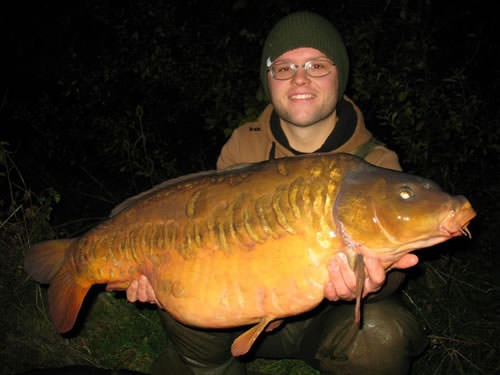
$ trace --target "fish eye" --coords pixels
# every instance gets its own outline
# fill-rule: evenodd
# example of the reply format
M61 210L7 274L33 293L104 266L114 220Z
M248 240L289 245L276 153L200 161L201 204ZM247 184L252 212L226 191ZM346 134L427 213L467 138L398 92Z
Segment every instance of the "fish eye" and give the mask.
M399 197L403 200L409 200L415 196L414 190L407 186L402 186L399 190Z

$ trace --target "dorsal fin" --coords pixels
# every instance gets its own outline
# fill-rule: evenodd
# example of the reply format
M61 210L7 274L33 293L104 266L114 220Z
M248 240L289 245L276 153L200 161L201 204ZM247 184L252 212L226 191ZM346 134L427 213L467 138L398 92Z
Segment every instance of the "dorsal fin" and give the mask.
M111 217L115 216L126 209L133 205L139 201L144 199L149 196L154 194L159 191L175 184L189 181L189 180L203 176L210 175L215 173L215 171L211 170L210 171L206 171L194 173L190 174L167 180L150 188L150 189L128 198L124 201L112 209L110 216Z

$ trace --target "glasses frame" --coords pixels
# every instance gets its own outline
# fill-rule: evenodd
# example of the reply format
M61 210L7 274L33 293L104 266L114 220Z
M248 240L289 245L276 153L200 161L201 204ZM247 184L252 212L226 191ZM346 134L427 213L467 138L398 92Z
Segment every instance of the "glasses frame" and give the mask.
M270 72L273 79L283 81L293 79L296 75L299 69L299 68L303 68L307 76L313 78L319 78L324 77L328 75L332 72L331 70L324 74L318 76L314 76L309 73L309 69L311 69L312 63L319 61L328 63L332 65L332 66L336 66L336 64L330 60L325 58L321 58L313 59L308 61L303 64L298 64L283 62L278 62L280 64L288 65L294 73L288 78L277 78L272 70L272 66L276 64L277 62L271 62L268 57L267 63L268 71Z

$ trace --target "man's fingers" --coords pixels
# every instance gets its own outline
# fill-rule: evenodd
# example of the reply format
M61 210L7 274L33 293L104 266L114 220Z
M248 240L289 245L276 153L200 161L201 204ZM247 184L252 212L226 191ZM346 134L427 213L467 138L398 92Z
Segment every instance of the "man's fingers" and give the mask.
M136 280L133 280L130 284L126 291L127 299L129 302L133 303L137 301L137 291L139 284L140 283Z
M147 290L148 300L150 303L154 303L159 304L158 299L157 301L156 296L151 284L148 282L147 286Z
M371 293L378 291L383 285L385 281L386 277L386 273L384 268L381 263L378 259L368 257L364 257L365 269L366 279L365 277L363 292L363 297Z
M385 281L386 277L386 273L384 268L382 264L378 259L369 257L364 257L365 267L366 272L368 277L374 285L378 285L381 286Z
M337 292L337 285L340 285L344 283L341 275L339 266L338 261L335 257L332 257L329 262L328 265L329 279L325 287L324 294L325 292L325 297L331 301L337 301L343 297Z
M324 292L325 298L326 298L330 301L334 302L339 300L340 298L337 293L335 287L333 283L329 280L325 285Z
M123 291L127 289L128 287L129 286L125 287L124 286L122 282L111 282L106 284L106 291Z
M344 288L343 292L345 297L350 298L355 298L356 284L357 284L356 275L350 265L345 254L339 253L337 256L338 261L341 275L344 282Z
M392 265L391 269L404 269L409 268L416 265L419 261L418 257L414 254L406 254L400 259Z
M357 278L354 272L351 268L344 253L340 253L330 259L328 266L329 274L329 279L324 289L325 297L331 301L336 301L340 299L345 300L351 300L355 298ZM376 258L364 256L365 273L365 277L363 289L363 297L371 293L379 291L385 283L386 277L386 272L380 260ZM413 254L407 254L392 265L391 269L397 268L402 269L412 267L418 263L418 257Z
M159 307L164 308L157 299L155 293L151 284L145 275L141 275L138 280L133 280L130 284L126 291L127 300L132 303L139 301L145 303L152 303L157 304Z
M149 282L145 275L141 275L138 282L137 296L138 300L144 303L145 302L149 302L152 300L151 299L148 294L148 290Z
M355 278L353 272L349 266L344 254L333 257L329 262L329 281L325 289L325 297L334 302L339 299L347 300L351 300L356 297L354 291L355 285Z

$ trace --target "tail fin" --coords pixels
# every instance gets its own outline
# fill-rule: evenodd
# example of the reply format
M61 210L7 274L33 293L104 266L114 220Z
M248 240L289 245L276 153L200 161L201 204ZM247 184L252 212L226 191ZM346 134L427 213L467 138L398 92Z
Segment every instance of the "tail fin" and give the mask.
M72 239L61 239L42 242L35 245L29 250L24 259L24 269L33 279L43 284L48 284L62 266L64 259L66 250L70 247L74 240Z
M70 268L68 264L64 262L66 251L74 244L74 239L62 239L43 242L35 245L30 249L25 257L24 264L25 271L36 281L46 284L51 283L48 292L50 311L51 317L57 330L61 332L66 332L70 330L74 324L84 298L92 284L90 282L84 286L80 285L82 280L76 278L75 271Z
M81 281L75 278L76 274L68 266L64 266L51 281L48 292L48 296L51 318L57 330L62 333L69 331L73 327L85 296L91 285L90 281L87 285L81 285Z

